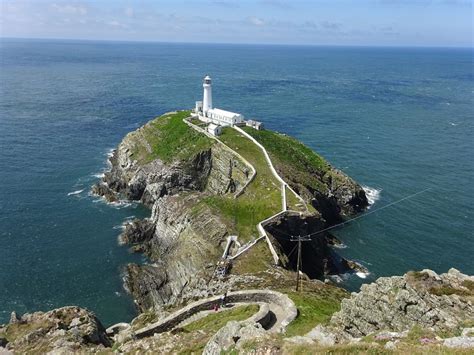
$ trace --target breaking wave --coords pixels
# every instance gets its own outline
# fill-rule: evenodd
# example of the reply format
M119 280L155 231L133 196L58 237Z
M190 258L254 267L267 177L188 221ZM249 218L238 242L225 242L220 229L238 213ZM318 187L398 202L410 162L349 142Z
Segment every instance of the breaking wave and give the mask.
M380 199L380 196L382 189L379 189L366 186L362 186L366 194L369 204L369 208L377 201Z
M76 195L77 195L84 191L84 189L80 189L82 190L76 190L68 193L67 196Z

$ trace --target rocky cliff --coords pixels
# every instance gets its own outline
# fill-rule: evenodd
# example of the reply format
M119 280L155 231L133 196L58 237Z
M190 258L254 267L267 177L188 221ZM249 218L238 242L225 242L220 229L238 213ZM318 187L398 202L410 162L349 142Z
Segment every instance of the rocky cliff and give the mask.
M474 348L474 276L465 275L452 268L449 272L439 275L431 270L423 270L419 272L410 272L402 276L383 277L370 284L363 285L360 292L352 294L350 298L342 300L340 311L336 312L326 326L319 325L303 337L300 336L288 339L289 343L315 347L343 346L347 349L349 343L353 350L371 350L383 348L401 353L429 353L434 352L449 353L446 348Z
M102 351L111 346L111 342L106 334L105 329L93 313L84 309L77 307L64 307L47 312L38 312L30 314L26 314L20 317L13 313L9 324L0 326L0 353L3 354L2 349L5 348L10 351L17 353L43 354L49 352L65 354L76 352L85 352L89 353L93 352Z
M141 314L130 325L122 324L122 329L109 338L101 324L91 312L77 307L66 307L43 313L26 314L20 317L13 313L9 324L0 326L0 353L69 353L73 352L90 353L110 353L114 352L137 353L196 353L219 354L223 352L250 354L339 353L393 353L402 354L421 353L464 354L471 353L474 346L474 278L451 268L447 273L439 275L430 270L408 273L402 276L384 277L362 287L361 291L343 299L339 311L324 309L338 292L338 288L311 280L304 285L306 291L295 293L286 288L286 293L298 310L296 319L288 324L284 334L271 333L255 322L256 314L234 306L219 312L204 310L201 317L189 313L190 321L181 323L176 328L156 335L133 337L149 325L165 318L152 312ZM196 304L179 309L175 314L186 314ZM265 294L269 291L253 291L257 294ZM268 313L272 302L263 310ZM285 288L286 278L279 288Z
M134 221L126 227L120 238L122 242L131 245L133 250L145 253L151 263L144 265L128 265L126 272L126 286L136 300L138 308L143 311L151 307L172 304L197 283L210 278L222 252L228 234L235 229L237 212L233 212L236 192L250 182L252 167L233 151L187 126L182 120L190 113L185 111L165 115L128 134L113 153L110 159L110 169L101 181L93 187L93 192L103 196L111 202L123 199L139 200L152 210L151 217L141 221ZM349 215L356 212L352 207L352 201L363 193L360 187L342 173L334 172L338 177L338 183L320 181L321 189L332 196L333 204L331 213L340 216L341 211ZM324 238L314 244L312 251L306 252L323 261L309 270L311 277L319 277L328 272L337 272L339 262L333 260L331 251ZM267 190L260 189L258 178L251 196L238 197L259 203L265 202ZM326 222L315 210L311 226L322 229ZM282 221L283 228L298 228L304 225L292 222L299 217L292 216L287 222ZM219 203L209 203L213 196L223 196ZM332 172L332 168L326 168L324 176ZM305 186L301 182L300 190ZM249 224L256 225L257 220ZM226 208L227 215L221 208Z
M465 275L452 268L448 273L439 275L431 270L424 270L420 272L411 272L402 276L384 277L371 284L363 285L360 292L342 301L341 310L332 317L330 324L339 339L346 339L357 338L381 331L403 332L417 326L425 329L429 329L438 334L459 331L463 326L474 325L474 277Z

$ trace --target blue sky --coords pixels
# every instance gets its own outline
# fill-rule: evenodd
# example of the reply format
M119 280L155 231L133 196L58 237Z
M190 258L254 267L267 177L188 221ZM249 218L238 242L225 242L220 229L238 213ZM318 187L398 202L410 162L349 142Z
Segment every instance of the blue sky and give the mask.
M473 0L296 0L292 1L282 0L212 0L176 1L162 0L100 0L91 1L51 0L0 0L0 37L95 39L144 41L247 43L338 45L434 46L457 46L472 47L473 29Z

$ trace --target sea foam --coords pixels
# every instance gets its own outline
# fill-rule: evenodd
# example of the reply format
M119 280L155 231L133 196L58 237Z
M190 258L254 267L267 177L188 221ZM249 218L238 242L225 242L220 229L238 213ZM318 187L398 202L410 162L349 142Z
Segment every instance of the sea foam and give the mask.
M380 196L382 189L379 189L366 186L362 186L366 194L369 204L369 208L377 201L380 199Z
M75 195L79 194L85 190L83 189L79 190L76 190L68 193L67 196Z

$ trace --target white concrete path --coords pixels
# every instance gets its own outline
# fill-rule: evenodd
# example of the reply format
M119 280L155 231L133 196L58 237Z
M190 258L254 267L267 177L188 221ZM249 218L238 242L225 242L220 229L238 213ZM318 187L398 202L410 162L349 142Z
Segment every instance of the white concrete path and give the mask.
M282 210L274 215L258 223L257 228L260 234L260 236L244 250L237 252L239 253L231 258L234 259L249 249L264 237L266 241L275 263L277 266L279 263L279 257L264 227L264 225L274 218L289 211L287 207L287 203L286 188L288 188L302 204L307 212L308 210L306 203L301 196L298 195L283 179L278 173L274 167L270 157L265 147L261 144L253 137L239 127L233 126L232 128L249 139L261 149L265 157L267 163L273 175L281 184L282 206ZM239 157L247 165L251 168L252 174L246 183L234 196L236 198L242 194L247 186L253 181L257 172L254 166L241 155L224 143L219 139L202 128L188 121L194 116L190 116L190 117L182 119L187 125L201 133L218 142L228 150ZM302 213L297 211L291 211L293 212Z

